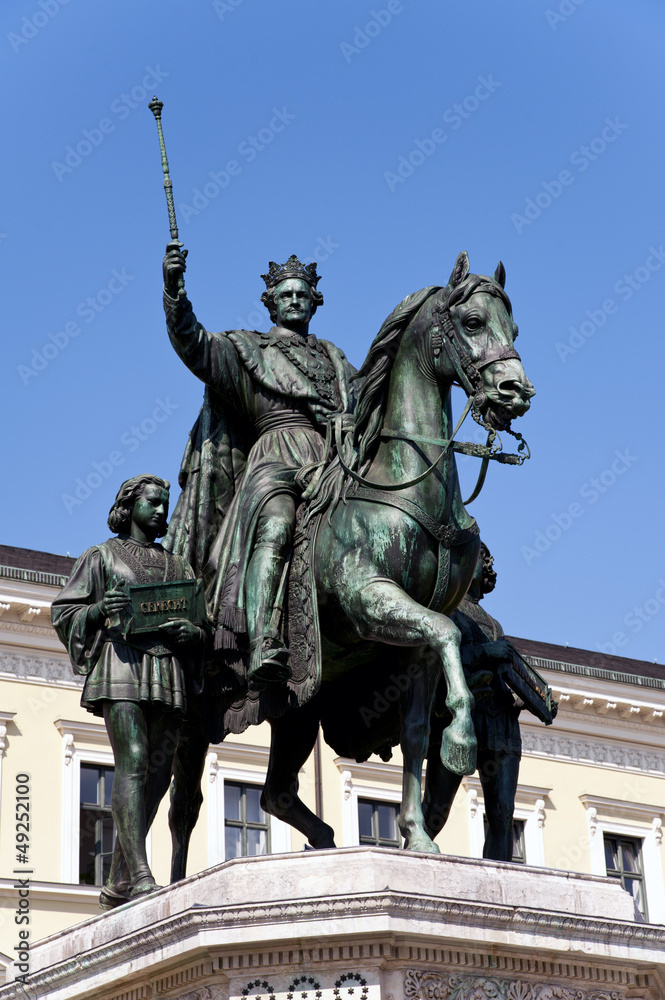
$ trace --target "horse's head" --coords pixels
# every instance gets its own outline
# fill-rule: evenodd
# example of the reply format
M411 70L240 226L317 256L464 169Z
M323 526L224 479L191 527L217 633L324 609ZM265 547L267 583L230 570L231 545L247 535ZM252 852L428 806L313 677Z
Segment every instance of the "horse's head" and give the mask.
M463 251L458 257L447 286L435 296L432 305L432 317L435 324L432 329L432 350L435 370L459 383L474 400L474 409L488 425L498 430L507 428L513 418L523 415L530 408L530 399L536 393L524 371L520 358L513 345L518 329L512 318L511 304L504 290L505 269L500 261L492 278L469 273L468 255Z

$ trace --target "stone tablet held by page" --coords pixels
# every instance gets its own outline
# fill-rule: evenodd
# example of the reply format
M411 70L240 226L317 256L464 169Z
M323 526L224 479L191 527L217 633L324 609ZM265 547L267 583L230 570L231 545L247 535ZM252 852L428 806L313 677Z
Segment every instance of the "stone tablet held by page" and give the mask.
M200 604L196 580L180 580L180 581L128 586L130 604L123 616L123 635L154 632L164 623L178 619L185 619L197 625L201 623Z

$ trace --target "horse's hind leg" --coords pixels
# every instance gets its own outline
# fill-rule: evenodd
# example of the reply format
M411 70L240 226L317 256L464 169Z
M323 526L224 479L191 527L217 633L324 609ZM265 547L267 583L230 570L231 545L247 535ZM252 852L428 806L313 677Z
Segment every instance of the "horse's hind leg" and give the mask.
M318 734L319 722L318 710L311 703L297 710L297 714L290 712L278 719L271 721L271 746L268 770L260 804L264 810L294 827L306 836L310 845L316 849L334 848L334 830L307 808L298 795L298 773L312 751Z
M169 813L169 824L172 842L171 883L185 878L190 838L198 817L203 798L201 790L201 783L208 747L208 739L200 734L188 719L183 725L173 761L172 770L172 782Z
M441 759L448 768L458 774L473 773L476 761L476 742L471 715L474 700L466 685L459 653L460 630L446 617L423 607L411 598L394 582L384 578L373 581L361 590L353 615L356 627L363 637L400 646L429 647L417 653L412 662L410 682L401 693L402 724L401 745L404 760L402 810L400 814L400 828L409 849L435 852L439 850L425 831L421 800L422 766L429 742L430 720L436 686L440 678L442 665L447 688L446 705L452 716L452 721L442 735Z

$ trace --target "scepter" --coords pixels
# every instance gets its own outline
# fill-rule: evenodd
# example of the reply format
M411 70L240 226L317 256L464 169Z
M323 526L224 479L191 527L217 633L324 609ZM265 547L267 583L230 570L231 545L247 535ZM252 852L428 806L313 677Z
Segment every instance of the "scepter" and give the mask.
M154 115L157 125L164 178L164 186L167 204L171 237L171 242L168 249L175 247L179 247L183 245L179 240L172 189L172 182L170 177L168 161L164 141L161 119L163 104L155 95L148 106Z

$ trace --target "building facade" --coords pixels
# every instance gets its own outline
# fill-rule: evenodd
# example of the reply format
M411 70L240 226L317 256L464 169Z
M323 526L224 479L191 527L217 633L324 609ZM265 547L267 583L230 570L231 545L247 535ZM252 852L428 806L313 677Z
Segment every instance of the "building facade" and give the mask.
M103 723L79 707L82 679L73 674L67 655L50 624L50 605L74 564L70 558L0 545L0 982L5 966L13 962L18 930L28 928L32 942L98 913L98 893L112 851L114 834L110 806L114 761ZM560 705L556 723L547 728L526 712L520 717L524 750L516 801L514 834L516 863L613 877L622 881L646 921L665 924L663 821L665 817L665 671L661 665L515 638L514 644L547 679ZM209 748L203 782L204 803L192 839L188 870L190 874L239 855L303 851L303 835L261 811L259 798L268 760L270 731L267 723ZM389 763L373 759L362 764L338 757L322 741L299 775L302 799L334 828L338 847L366 844L398 846L397 812L401 794L401 763L398 749ZM443 853L481 858L484 836L484 801L477 774L464 779L448 821L437 841ZM169 878L170 842L164 801L149 836L149 855L156 880L163 885Z

